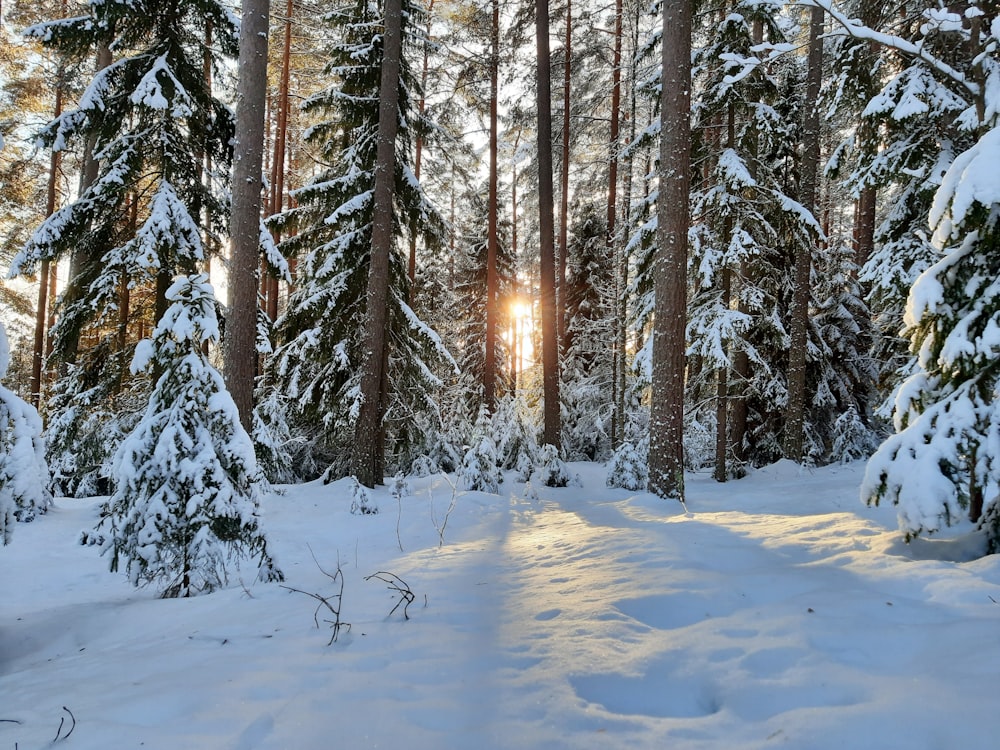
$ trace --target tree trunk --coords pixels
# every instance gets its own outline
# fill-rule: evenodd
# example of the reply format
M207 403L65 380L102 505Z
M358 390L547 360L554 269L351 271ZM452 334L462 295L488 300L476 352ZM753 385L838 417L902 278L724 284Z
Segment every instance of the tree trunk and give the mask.
M552 161L551 76L548 5L547 0L536 0L537 94L537 150L539 177L540 277L544 418L543 442L561 448L559 385L559 345L557 336L556 281L555 274Z
M622 326L625 313L625 299L626 283L619 273L615 261L618 257L616 237L618 170L620 109L623 14L623 0L616 0L615 13L614 47L612 63L612 92L610 121L608 187L606 214L606 246L607 256L615 269L614 325L610 349L612 353L612 398L613 412L610 435L612 448L617 448L622 439L620 417L617 410L618 396L618 369L624 367L624 347L620 346L618 332Z
M664 498L684 499L683 455L683 429L687 256L687 235L690 222L688 197L690 182L691 3L687 0L665 0L663 7L661 114L657 247L655 262L655 315L653 336L652 392L649 461L649 490Z
M717 372L716 415L716 461L714 477L718 482L726 482L730 476L727 463L729 439L729 364L724 364ZM720 291L723 308L728 310L732 303L732 268L727 265L723 270L720 281ZM730 101L726 114L726 149L732 149L736 146L735 127L735 107ZM729 239L733 231L732 219L728 216L724 223L723 237ZM731 350L731 345L727 345L726 349Z
M358 481L369 488L382 483L382 459L384 447L383 423L385 410L387 335L390 254L393 246L393 202L395 167L395 145L398 128L398 91L402 49L402 0L386 0L383 58L381 69L378 136L373 201L372 251L367 288L361 384L361 406L356 427L356 438L353 450L353 470Z
M426 36L424 40L420 95L418 103L418 117L422 120L426 107L426 87L429 70L429 53L431 30L431 16L435 0L430 0L427 9L427 25L425 30ZM415 302L416 262L417 236L415 223L411 226L408 265L408 276L410 285L409 294L409 303L412 308ZM419 183L421 173L423 144L422 126L418 126L416 130L414 162L414 177Z
M256 340L256 319L258 308L257 268L260 252L261 178L264 142L264 119L269 21L269 5L267 0L243 0L239 59L232 201L229 295L230 306L224 349L226 384L238 408L242 425L249 433L252 428L253 389L257 361Z
M563 109L562 130L561 176L559 246L558 264L556 285L557 291L557 310L558 339L561 347L567 346L566 331L567 326L566 313L566 273L568 261L569 183L570 148L570 120L572 56L572 7L571 0L566 0L566 15L564 45Z
M785 457L797 463L803 459L804 436L806 369L806 358L810 289L811 249L804 241L795 246L793 293L790 326L790 343L788 373L788 397L783 448ZM824 17L822 9L814 7L811 12L809 32L808 62L803 121L803 152L800 203L815 214L817 203L817 187L820 152L820 124L818 104L822 74L822 37Z
M80 290L91 281L86 277L96 262L92 255L94 248L78 249L71 253L69 268L69 282L64 298L67 305L79 296ZM97 138L96 134L91 134L85 139L78 193L81 197L97 179L99 172L99 162L94 153ZM76 329L67 332L65 345L62 351L63 364L72 364L76 362L79 347L80 331ZM103 43L99 48L96 56L95 75L110 65L112 60L111 50Z
M491 50L490 67L490 121L489 144L488 227L486 280L487 288L485 331L485 356L483 378L483 403L489 414L495 411L497 371L496 352L498 320L498 271L497 266L498 240L498 95L499 61L499 0L492 0Z
M34 343L30 389L31 404L39 409L41 401L43 363L45 352L45 342L48 318L50 275L54 276L54 268L50 268L50 260L42 260L39 273L39 284L34 335ZM50 157L50 168L47 187L46 217L51 216L56 208L58 174L61 161L61 152L53 151ZM63 73L60 66L55 93L54 113L53 118L59 118L62 112L62 99L63 95L62 78Z

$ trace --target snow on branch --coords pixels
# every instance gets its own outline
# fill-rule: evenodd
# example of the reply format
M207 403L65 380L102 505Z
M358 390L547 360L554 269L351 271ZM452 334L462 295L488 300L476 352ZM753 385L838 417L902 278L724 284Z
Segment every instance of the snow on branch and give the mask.
M920 59L936 71L959 84L974 96L980 94L980 85L970 80L961 72L929 52L920 42L915 43L898 36L877 31L863 24L859 20L850 18L835 6L834 0L798 0L799 4L806 7L819 7L838 23L846 34L857 39L868 40Z

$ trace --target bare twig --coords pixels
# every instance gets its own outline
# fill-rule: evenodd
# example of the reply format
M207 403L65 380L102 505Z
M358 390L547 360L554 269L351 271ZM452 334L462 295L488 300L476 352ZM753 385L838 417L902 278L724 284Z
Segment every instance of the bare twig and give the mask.
M59 742L57 741L68 739L75 728L76 724L76 720L74 715L67 707L63 706L63 710L68 714L72 723L65 736L62 735L62 731L65 721L65 717L61 717L56 736L51 743Z
M398 576L392 573L383 571L379 571L375 573L365 577L366 581L373 579L379 580L387 584L388 588L400 596L399 599L386 617L390 617L403 604L403 611L404 619L408 620L408 607L415 599L415 595L405 581Z
M344 578L338 557L337 570L332 574L327 571L320 565L313 552L310 545L306 545L318 569L339 587L336 593L326 597L316 593L306 591L285 585L281 586L287 590L306 595L320 602L314 612L314 622L319 629L319 622L318 613L324 606L332 613L334 620L323 620L331 626L332 633L331 638L327 645L331 645L337 641L342 627L350 632L351 624L341 621L342 600L344 585Z
M432 491L428 490L430 499L431 519L439 535L439 548L443 546L444 535L451 512L454 510L457 498L457 488L450 480L446 474L442 473L442 476L452 490L451 500L443 518L443 522L439 525L436 517Z

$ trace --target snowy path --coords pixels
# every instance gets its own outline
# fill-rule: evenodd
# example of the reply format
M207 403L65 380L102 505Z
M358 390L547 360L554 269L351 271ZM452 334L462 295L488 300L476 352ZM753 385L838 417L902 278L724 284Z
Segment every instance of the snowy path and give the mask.
M651 497L602 488L602 468L578 464L585 488L539 489L537 498L518 483L505 486L510 495L460 494L439 547L439 531L451 492L442 479L417 480L402 506L381 490L379 516L352 517L345 483L301 485L273 503L266 521L290 586L329 595L332 589L312 558L345 574L343 617L353 628L330 647L328 625L313 626L314 601L273 586L233 589L187 601L159 601L148 591L134 591L91 550L71 543L93 518L95 502L63 501L51 516L19 529L14 544L0 550L0 715L21 724L0 723L0 747L48 747L65 705L80 722L66 748L347 749L666 748L686 750L746 748L992 750L1000 731L996 678L1000 671L1000 562L994 557L958 564L931 559L968 555L966 547L947 540L906 548L895 530L892 509L867 510L855 500L858 467L804 473L779 467L725 486L697 477L689 484L689 512ZM382 584L363 580L380 569L401 575L416 593L409 622L385 617L396 600Z

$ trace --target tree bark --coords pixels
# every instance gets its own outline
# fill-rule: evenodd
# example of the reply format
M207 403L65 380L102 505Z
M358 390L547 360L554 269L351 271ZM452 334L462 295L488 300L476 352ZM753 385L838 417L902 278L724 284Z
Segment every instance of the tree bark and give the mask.
M361 375L361 405L355 432L356 438L353 450L353 470L358 481L369 488L382 483L384 439L383 424L385 412L387 348L386 329L388 319L389 265L393 242L393 201L395 170L395 145L398 128L398 93L402 48L402 0L386 0L380 90L378 136L373 199L372 247L366 299L367 307L363 337L363 367Z
M269 21L269 5L267 0L243 0L239 58L231 224L231 251L229 281L229 312L224 349L226 384L238 408L242 425L249 432L252 428L253 391L257 360L256 341L256 320L258 308L258 260L260 253L260 221L262 197L262 168L264 141L264 119Z
M498 94L499 64L499 0L492 0L491 48L490 67L490 113L487 264L486 273L487 290L485 330L485 354L483 378L483 404L489 414L495 411L497 371L496 352L498 320L498 272L497 265L498 243Z
M688 197L691 177L690 141L691 35L691 0L665 0L663 7L661 113L657 246L655 265L655 316L653 332L652 392L649 461L649 490L664 498L684 499L683 455L683 416L685 352L687 237L690 221Z
M547 0L536 0L537 96L537 151L539 175L540 279L544 416L543 442L561 448L559 384L559 361L555 277L552 157L551 78L548 5Z
M568 261L569 183L571 106L572 8L571 0L566 0L566 15L564 45L563 110L562 126L560 214L558 266L556 283L557 295L557 314L558 338L561 347L567 345L566 334L566 273Z
M50 284L50 275L54 277L54 269L50 267L50 262L47 258L40 264L38 294L34 334L34 343L30 389L31 404L39 409L41 401L43 360L45 355L45 341L47 328ZM61 152L53 151L50 157L50 166L47 187L46 217L51 216L56 208L58 174L61 161ZM63 89L62 84L62 69L60 65L55 93L54 119L60 117L62 110Z
M429 42L431 34L431 16L435 0L430 0L427 9L426 39L424 41L420 96L418 103L418 116L422 121L426 108L426 87L429 70ZM415 298L417 234L415 227L411 226L408 265L408 276L410 285L409 294L409 303L412 308L415 302ZM421 128L419 125L416 131L414 161L414 177L418 183L421 175L422 158L424 141Z
M625 313L625 296L627 284L618 271L616 234L618 173L619 138L621 99L621 73L623 18L623 0L616 0L613 58L612 63L612 94L610 120L608 186L606 213L606 248L607 256L615 269L614 325L610 349L612 353L612 397L613 412L610 435L612 448L618 448L622 438L622 426L617 407L619 382L618 377L619 368L624 368L624 346L620 345L618 333L623 324Z
M806 358L810 289L811 249L804 241L795 246L793 292L790 326L790 343L788 373L788 397L783 446L785 457L796 462L801 462L803 457L805 408ZM818 104L822 74L822 37L824 17L822 9L815 7L811 11L804 113L803 118L803 152L800 203L815 214L817 203L817 187L820 152L820 124Z

